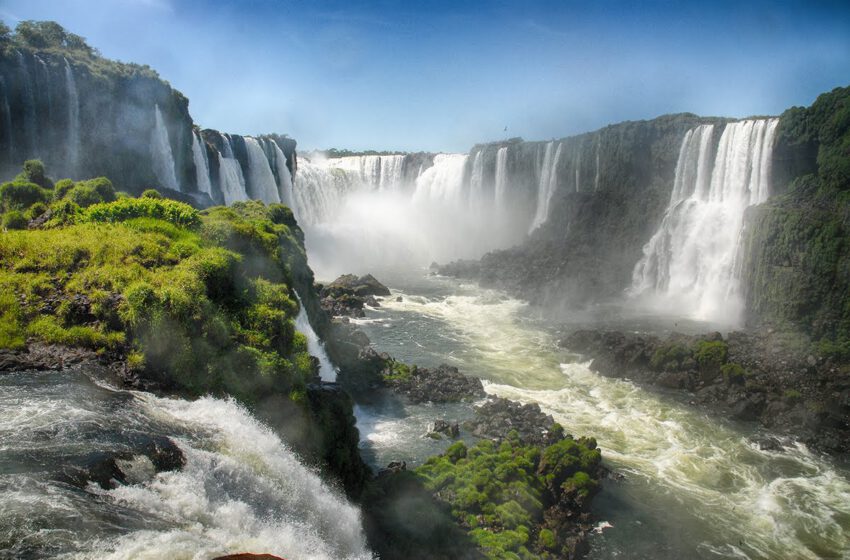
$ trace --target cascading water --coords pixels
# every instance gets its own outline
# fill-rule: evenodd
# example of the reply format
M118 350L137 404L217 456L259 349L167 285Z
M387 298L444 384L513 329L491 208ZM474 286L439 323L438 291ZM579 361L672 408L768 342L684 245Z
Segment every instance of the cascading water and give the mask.
M180 190L176 177L175 170L175 166L168 134L158 103L155 107L155 125L151 137L151 153L154 166L154 171L161 185L166 188L177 191Z
M193 156L193 162L195 167L197 180L196 185L198 191L206 194L211 195L212 191L212 187L209 172L209 165L207 160L206 151L203 146L203 142L197 132L193 132L192 136L193 140L192 146Z
M557 169L561 154L563 144L559 143L553 154L554 141L546 144L545 153L540 169L540 176L538 185L537 202L536 212L529 230L529 234L546 222L549 212L549 204L556 188L557 184Z
M11 116L11 112L8 99L7 88L6 82L2 76L0 76L0 90L2 90L3 126L5 133L5 140L8 152L8 160L13 161L14 145L14 140L12 131Z
M330 382L335 382L337 377L337 372L329 358L322 342L319 338L309 321L309 318L300 296L296 292L296 297L299 304L299 311L295 322L296 330L302 333L306 337L308 350L309 354L317 358L320 366L319 371L320 377L323 381Z
M57 372L24 371L0 375L0 512L0 556L7 558L73 558L79 560L128 560L132 558L206 558L249 551L274 554L291 560L372 559L365 544L359 511L325 484L311 469L307 468L278 436L232 400L202 398L194 401L160 398L144 392L119 391L91 382L88 369L80 366ZM128 482L108 491L92 483L82 489L64 482L63 472L74 472L74 465L120 453L131 456L117 461ZM139 443L164 436L173 440L185 458L185 466L178 470L156 473L152 461L140 451Z
M711 158L715 125L702 125L688 132L682 141L670 203L659 228L644 248L644 255L634 269L631 293L635 295L648 295L655 299L654 303L672 310L687 310L693 318L734 325L739 324L743 313L743 306L735 264L744 213L747 207L764 202L769 195L772 148L778 119L754 119L727 124L720 138L715 157Z
M484 202L483 191L483 178L484 168L483 164L482 151L480 150L475 153L470 179L469 198L469 203L470 209L480 208Z
M275 141L270 142L275 155L274 159L278 177L279 185L280 199L283 204L295 211L294 204L293 187L292 176L288 167L285 155Z
M505 198L507 187L507 159L508 147L500 147L497 153L496 161L494 197L496 211L501 212L504 210Z
M281 200L277 184L268 159L261 145L255 138L245 136L244 140L248 156L249 170L249 185L253 198L261 200L266 203L279 203Z
M79 163L80 131L79 98L73 71L67 59L65 59L65 72L67 95L67 103L68 107L67 116L68 120L67 139L67 163L70 174L77 173Z
M442 201L454 206L461 207L464 202L463 197L463 172L468 156L464 154L439 154L434 157L434 165L423 172L416 180L416 187L413 197L413 202L436 201Z
M17 54L19 70L21 74L21 80L25 100L24 105L24 133L26 137L28 145L27 154L37 154L39 146L36 107L35 97L33 92L32 79L26 59L22 53L18 50Z
M235 202L248 200L245 181L239 161L234 156L229 137L225 135L223 142L224 153L218 153L219 163L219 170L220 186L225 204L229 205Z

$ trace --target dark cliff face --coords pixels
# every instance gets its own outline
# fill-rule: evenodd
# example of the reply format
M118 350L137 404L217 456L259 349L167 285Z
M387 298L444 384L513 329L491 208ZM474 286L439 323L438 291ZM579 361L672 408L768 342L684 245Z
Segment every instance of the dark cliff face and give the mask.
M808 108L794 107L781 115L774 161L774 191L780 193L766 203L749 211L745 231L745 272L748 316L751 324L767 323L801 330L817 338L844 340L850 338L850 86L823 94Z
M40 158L54 177L80 179L97 176L109 176L118 189L137 194L148 188L157 188L170 196L201 206L224 202L219 185L217 161L222 134L209 130L197 133L188 108L189 100L146 66L121 63L102 58L80 38L49 22L37 22L31 25L33 32L0 38L0 179L11 179L26 159ZM155 142L158 108L174 168L172 185L167 184L158 171ZM275 143L284 152L291 175L297 170L294 139L275 134L257 136ZM249 164L243 137L230 134L231 144L245 176L249 176ZM193 151L193 136L199 134L209 170L196 167ZM198 192L198 173L208 173L214 191L209 195ZM183 195L173 191L175 185Z
M556 170L557 184L549 206L548 220L521 244L512 248L487 254L481 259L478 274L482 285L503 288L550 309L578 306L589 301L617 296L630 285L632 271L642 252L643 245L648 241L660 222L670 198L680 146L686 131L700 124L723 123L725 119L703 118L690 114L663 116L652 120L620 123L589 133L561 140L561 153ZM530 218L534 213L538 179L530 169L545 142L522 142L513 144L509 152L518 154L517 160L508 160L508 172L517 210Z

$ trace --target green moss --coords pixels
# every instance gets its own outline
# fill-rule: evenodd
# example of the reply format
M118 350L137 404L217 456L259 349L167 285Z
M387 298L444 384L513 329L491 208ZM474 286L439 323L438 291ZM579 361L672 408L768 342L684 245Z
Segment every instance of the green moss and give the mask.
M683 344L676 342L671 342L662 346L656 350L651 358L650 363L652 368L659 371L667 369L679 369L684 360L691 357L691 351Z
M791 402L795 402L802 398L802 394L800 391L793 389L788 389L783 392L783 398Z
M733 362L727 363L721 366L720 370L724 379L728 383L743 383L749 374L741 365Z
M706 369L718 369L726 362L728 354L728 345L723 341L700 341L697 345L694 354L694 358L701 368Z
M397 360L391 359L387 363L382 375L384 382L407 382L411 380L413 368Z

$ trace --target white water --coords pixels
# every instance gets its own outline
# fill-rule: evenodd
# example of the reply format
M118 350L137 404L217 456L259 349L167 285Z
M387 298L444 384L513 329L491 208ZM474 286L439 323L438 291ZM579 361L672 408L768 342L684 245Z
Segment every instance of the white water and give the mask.
M483 182L483 176L484 168L483 164L482 151L480 150L475 153L470 177L469 200L469 206L471 211L479 211L484 203L484 198L483 191L484 187Z
M18 64L24 77L23 84L24 93L26 100L24 105L25 119L24 131L29 143L29 147L28 154L36 154L38 149L40 148L38 138L38 128L36 118L36 106L31 77L26 59L20 51L17 51Z
M167 129L164 122L158 103L155 107L155 126L152 132L150 145L153 165L156 176L161 186L170 189L178 191L180 190L176 177L175 170L175 166Z
M337 377L337 372L330 360L327 354L322 341L321 341L311 325L305 308L299 295L295 294L299 305L299 311L295 322L296 330L304 334L307 340L308 350L309 354L318 358L320 366L320 378L324 381L331 382L335 382Z
M13 159L14 145L11 122L11 113L8 99L6 82L1 75L0 78L0 89L2 89L3 95L3 102L4 120L3 122L6 133L6 140L8 144L8 157L10 161Z
M275 141L270 141L275 154L275 163L279 181L280 201L294 211L293 183L291 174L286 164L286 156Z
M494 197L495 205L497 213L502 213L505 209L505 198L507 187L507 155L508 149L506 146L498 149L496 160Z
M230 138L225 135L223 147L224 153L219 153L219 178L220 186L226 206L237 201L244 201L249 199L246 189L246 185L240 164L234 156L232 148L230 144Z
M71 174L77 173L79 161L80 135L79 98L73 71L67 59L65 59L65 70L68 110L68 129L67 148L68 160L67 164Z
M681 145L673 190L668 208L659 228L644 248L644 255L634 269L631 294L643 297L650 305L668 310L685 310L692 318L733 325L741 324L743 305L735 264L745 209L750 206L764 202L769 195L772 146L778 119L759 119L727 124L719 141L716 153L712 158L714 125L703 125L687 133Z
M198 133L193 131L192 137L193 139L192 147L193 155L193 160L196 172L197 180L196 186L198 191L210 195L212 194L212 187L209 172L209 164L203 142Z
M292 560L371 559L362 531L359 511L321 481L318 475L306 467L279 437L233 401L206 397L195 401L158 398L146 393L117 391L92 384L80 371L68 370L60 372L21 372L2 376L0 395L0 511L0 557L135 560L154 559L201 560L236 552L270 553ZM132 473L133 483L106 491L92 484L82 491L56 481L52 469L61 469L68 460L94 452L122 450L138 434L169 435L183 453L187 463L182 470L156 474L149 460L139 455L122 467Z
M281 201L280 196L275 178L270 166L269 161L263 149L255 138L245 136L244 140L248 156L249 182L251 192L255 198L261 200L266 203L278 203Z
M545 153L540 169L540 176L538 185L537 202L536 212L529 230L529 234L548 220L549 210L549 204L557 186L557 169L561 154L562 148L562 144L559 143L553 154L554 141L546 144Z
M416 180L416 187L413 197L413 203L441 202L454 206L462 206L464 201L463 194L463 172L468 156L464 154L436 154L434 158L434 165L423 172Z
M744 428L706 415L686 403L642 389L631 382L600 377L568 351L557 348L556 339L530 316L528 305L495 292L456 284L448 279L432 279L417 291L396 292L379 308L369 312L370 323L363 325L377 349L427 367L444 361L491 381L485 385L486 392L525 402L536 402L572 433L597 437L606 464L626 476L622 481L606 480L595 514L614 525L592 541L591 559L697 559L738 558L766 560L847 558L850 547L850 481L846 470L790 441L780 450L763 450L749 438ZM361 435L369 448L404 459L406 443L393 440L385 430L407 434L408 428L383 419Z

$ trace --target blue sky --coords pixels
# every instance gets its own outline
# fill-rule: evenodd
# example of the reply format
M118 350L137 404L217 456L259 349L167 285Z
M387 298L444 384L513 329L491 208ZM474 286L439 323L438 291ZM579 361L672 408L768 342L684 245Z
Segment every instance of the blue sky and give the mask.
M19 19L51 19L82 36L109 58L148 64L190 99L190 111L199 125L242 134L278 132L291 134L304 149L333 147L443 151L466 151L473 143L513 136L544 140L595 129L611 123L685 111L701 114L740 117L757 114L777 114L789 106L810 104L820 92L850 84L850 2L617 2L611 1L507 2L422 1L342 2L271 0L214 1L190 0L2 0L0 18L13 26Z

